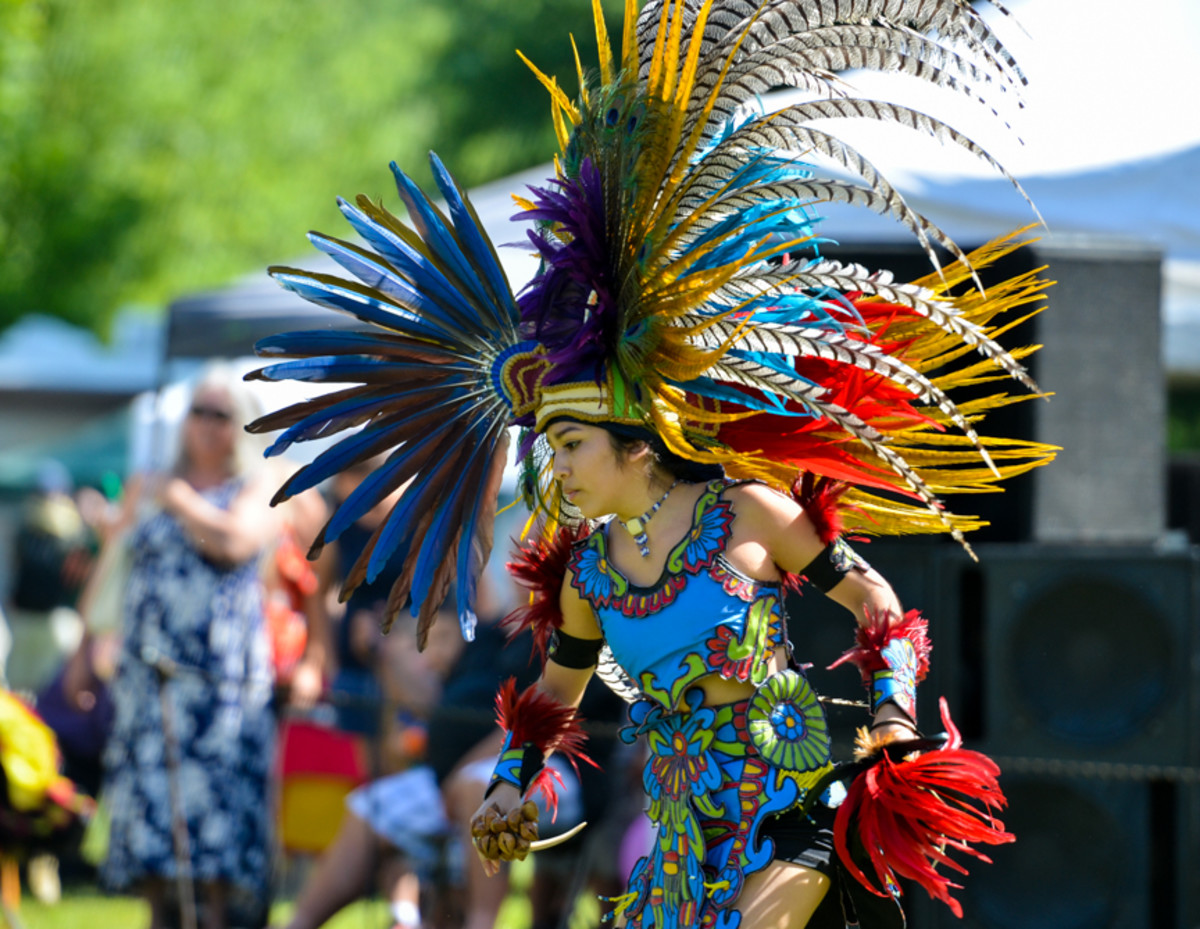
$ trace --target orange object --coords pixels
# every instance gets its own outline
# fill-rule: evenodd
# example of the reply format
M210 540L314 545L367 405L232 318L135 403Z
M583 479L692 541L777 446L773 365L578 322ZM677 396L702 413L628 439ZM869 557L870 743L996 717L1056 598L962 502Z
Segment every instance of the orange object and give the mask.
M331 843L341 825L346 794L367 780L366 745L362 737L306 721L295 720L284 723L281 734L280 753L280 839L285 852L317 854Z
M285 526L277 544L274 555L274 580L269 580L265 609L267 629L272 652L272 662L278 679L287 681L296 664L303 655L307 644L307 620L303 611L305 599L317 590L318 580L303 551L298 544L291 526Z
M6 855L0 855L0 899L7 911L15 911L19 909L21 900L21 889L18 863L16 858Z

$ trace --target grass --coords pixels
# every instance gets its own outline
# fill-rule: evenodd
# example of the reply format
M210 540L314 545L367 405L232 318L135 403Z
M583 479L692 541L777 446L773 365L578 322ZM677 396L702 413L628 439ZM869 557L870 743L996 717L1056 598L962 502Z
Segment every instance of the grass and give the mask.
M96 893L80 893L67 894L58 904L49 905L41 903L29 896L24 897L17 915L24 929L142 929L148 924L149 912L144 902L135 898L106 896ZM325 925L325 929L388 929L392 924L387 905L380 899L360 901L346 908ZM507 901L497 922L497 929L523 929L529 925L528 906L523 897L514 896ZM284 901L272 907L272 926L283 926L292 912L292 902ZM0 928L5 926L4 918L0 915Z
M149 912L145 902L133 897L107 896L93 890L67 887L61 901L51 905L41 903L28 893L24 894L17 916L23 929L143 929L149 923ZM390 929L392 923L387 905L382 899L376 898L355 903L343 910L325 925L325 929ZM530 913L528 901L523 892L529 881L529 875L518 872L513 878L514 891L505 902L497 920L496 929L527 929L530 923ZM285 900L276 903L272 909L272 926L284 926L292 911L293 901ZM0 914L0 929L8 929L4 918Z

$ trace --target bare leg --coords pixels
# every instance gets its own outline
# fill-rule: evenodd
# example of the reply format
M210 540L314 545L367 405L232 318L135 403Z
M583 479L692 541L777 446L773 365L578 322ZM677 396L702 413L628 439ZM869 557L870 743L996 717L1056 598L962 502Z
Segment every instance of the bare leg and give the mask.
M317 929L342 908L361 896L370 885L377 858L377 838L366 822L347 809L334 842L322 853L304 886L287 929Z
M814 870L781 861L774 861L763 870L749 877L736 905L742 915L742 926L769 926L775 929L804 929L829 889L830 881L828 877Z

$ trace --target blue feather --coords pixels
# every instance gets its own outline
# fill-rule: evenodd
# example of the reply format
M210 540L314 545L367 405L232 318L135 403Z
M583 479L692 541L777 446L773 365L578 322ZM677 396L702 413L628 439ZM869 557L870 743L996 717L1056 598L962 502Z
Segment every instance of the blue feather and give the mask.
M457 559L456 586L456 598L461 632L465 641L473 641L477 618L472 606L475 601L478 574L483 566L471 563L475 549L473 542L483 497L480 493L465 514L462 540L460 544ZM489 463L497 451L499 444L506 436L506 428L503 422L495 422L492 427L494 433L488 446L487 459Z
M430 158L435 180L447 203L456 231L467 252L473 257L476 267L481 270L494 302L504 313L507 318L503 321L511 327L518 319L518 313L509 283L491 243L479 227L467 199L436 153L430 152ZM495 322L498 328L502 321L496 318Z
M343 439L333 446L320 453L312 462L302 468L283 486L289 497L316 486L324 480L354 464L359 457L368 453L372 444L384 438L392 432L405 427L403 421L376 427L368 427L353 435ZM325 540L330 541L340 535L340 531L335 533L326 533ZM397 435L396 442L401 441L403 437Z
M352 397L310 414L280 434L265 453L267 457L274 457L284 452L296 442L321 438L349 427L353 422L346 422L374 410L378 412L385 410L393 404L397 397L412 394L420 391L390 392L381 396L378 392L373 391L365 396L359 391Z
M483 419L478 419L471 431L463 435L463 441L473 449L472 462L464 467L464 472L453 488L437 505L434 517L426 534L419 553L412 584L413 595L413 614L415 615L433 578L433 574L444 560L453 528L448 522L467 493L479 493L479 482L482 476L477 473L480 463L486 464L488 456L484 445L490 423Z
M396 179L398 191L409 210L410 219L435 254L471 293L480 304L486 305L491 301L478 275L471 266L454 234L447 228L445 219L414 182L393 161L390 166Z
M740 391L733 387L713 381L707 377L685 382L672 382L674 386L691 393L710 398L738 404L747 408L777 415L808 416L808 412L799 412L786 408L782 400L774 394L766 393L762 399Z
M376 505L392 490L392 479L409 469L413 458L437 443L445 441L450 433L448 420L441 420L442 424L433 428L418 439L411 440L391 453L386 462L364 479L338 508L327 527L325 535L326 542L336 538L350 526ZM411 421L425 415L428 411L405 418L404 425L408 426ZM360 450L371 443L357 443ZM403 495L402 500L410 495L411 488Z
M408 274L416 287L427 292L430 297L444 303L456 304L464 300L460 290L451 282L428 256L345 200L339 199L338 204L343 214L359 234L400 271Z
M430 482L451 457L464 451L462 443L457 441L448 441L444 451L431 463L427 464L406 489L382 528L368 562L366 575L368 582L373 582L386 565L393 550L401 543L407 543L415 529L413 517L417 512L423 512L428 508L427 491L440 489L430 487ZM455 434L461 434L461 430L455 430ZM428 438L422 445L428 444ZM473 422L468 430L474 427Z
M255 344L255 352L261 356L302 357L317 355L372 354L391 351L390 345L395 344L395 350L401 352L410 347L424 354L442 356L448 360L461 357L460 350L422 340L419 346L408 343L392 343L388 334L371 331L335 330L318 330L294 331L266 337Z
M462 330L471 325L470 317L463 315L461 311L463 302L461 298L453 303L442 303L422 292L386 265L365 256L339 240L323 236L317 233L310 233L309 238L316 248L328 255L365 284L391 297L423 318L440 326L453 336L459 336Z
M269 273L283 286L309 301L356 317L362 320L392 331L406 333L421 329L429 337L437 339L444 335L439 329L433 328L414 313L361 292L348 282L329 280L319 280L305 273L291 270L271 269Z
M379 383L389 381L403 383L406 375L421 375L443 381L458 373L474 377L479 373L476 368L465 363L459 364L433 365L424 362L390 361L364 356L319 356L315 358L297 359L264 367L258 372L261 377L274 381L295 380L313 383Z

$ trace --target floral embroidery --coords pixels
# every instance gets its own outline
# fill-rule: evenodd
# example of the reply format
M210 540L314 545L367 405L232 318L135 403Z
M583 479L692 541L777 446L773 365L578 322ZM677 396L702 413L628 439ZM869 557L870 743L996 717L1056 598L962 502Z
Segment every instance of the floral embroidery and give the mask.
M649 859L649 873L658 876L655 885L647 890L643 884L625 913L629 926L695 926L704 897L703 856L706 844L699 814L712 818L722 815L717 796L726 779L713 748L716 710L701 707L703 695L698 689L685 694L685 707L670 713L646 700L633 705L629 711L631 725L621 730L621 739L632 742L640 732L646 734L650 756L643 770L643 784L650 799L648 814L659 828ZM649 920L644 922L642 910L649 906Z
M568 563L572 586L596 607L606 606L625 594L628 582L618 573L611 570L607 560L603 534L595 531L575 549Z
M655 731L648 739L651 750L650 769L652 775L650 789L655 793L665 794L669 799L679 799L695 788L702 792L719 787L721 782L721 772L709 755L708 748L712 740L712 733L693 715L684 725L664 727L665 731Z
M760 682L766 678L768 662L772 653L783 644L782 624L776 596L767 595L753 602L747 612L744 631L740 637L736 635L733 627L728 625L717 626L714 635L705 642L709 651L706 659L708 668L726 679Z
M717 557L713 562L709 570L710 576L721 584L727 594L747 602L753 602L759 594L762 584L733 572L723 558Z
M739 639L735 637L733 629L727 625L720 625L715 631L715 635L707 640L706 645L710 651L707 659L708 667L726 679L747 680L753 658L752 654L739 658L734 658L731 653L741 644Z
M752 742L762 756L774 765L791 772L815 772L824 768L831 758L831 743L824 711L807 680L802 674L790 669L771 676L755 693L747 714L748 724Z
M723 551L733 517L731 505L719 497L724 488L724 482L711 482L697 501L691 531L670 554L666 562L666 569L675 575L685 571L690 574L695 574L711 565L716 556Z
M641 618L659 612L673 602L686 585L686 577L681 575L670 575L664 583L649 594L643 594L630 592L618 600L615 605L626 616Z
M711 567L724 548L733 516L731 505L720 497L727 484L723 481L712 481L696 502L691 531L673 549L666 560L663 579L651 589L635 588L607 559L607 537L604 531L594 532L573 555L570 564L573 586L597 608L612 606L628 617L642 618L656 613L673 603L686 586L688 577Z

